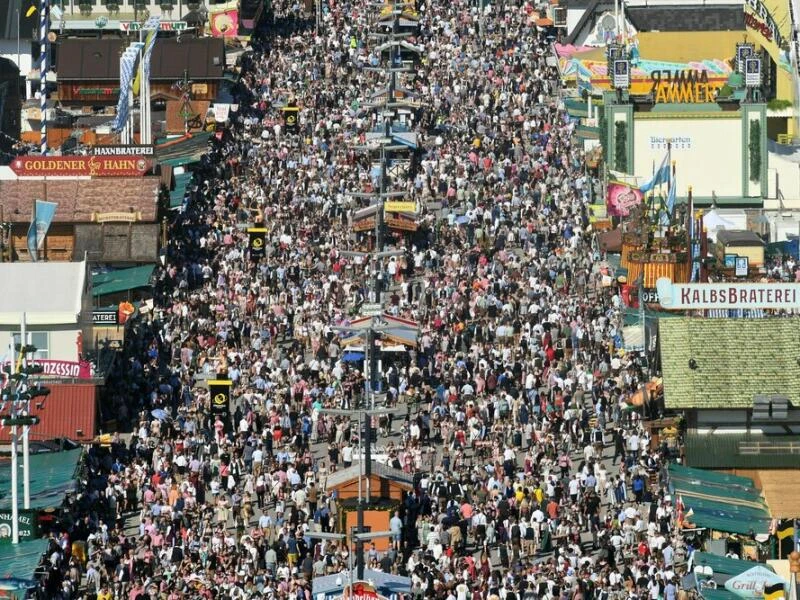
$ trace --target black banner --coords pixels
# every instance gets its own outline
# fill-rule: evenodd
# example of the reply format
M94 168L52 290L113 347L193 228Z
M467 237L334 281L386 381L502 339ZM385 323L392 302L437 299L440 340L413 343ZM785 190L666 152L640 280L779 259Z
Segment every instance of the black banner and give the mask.
M215 417L220 416L223 422L228 426L230 415L230 398L232 381L228 380L208 380L208 386L210 393L211 407L210 405L211 414Z
M249 252L251 260L259 260L265 256L266 234L267 229L261 228L248 228L249 240Z
M283 111L285 126L288 131L295 132L298 128L298 119L300 108L295 106L290 105L283 108Z

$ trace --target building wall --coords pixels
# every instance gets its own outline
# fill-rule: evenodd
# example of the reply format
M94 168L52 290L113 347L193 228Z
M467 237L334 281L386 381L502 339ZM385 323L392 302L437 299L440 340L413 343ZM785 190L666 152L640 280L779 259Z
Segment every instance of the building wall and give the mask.
M378 511L364 510L364 525L371 531L389 531L389 522L393 513L390 511ZM370 543L374 543L378 552L384 552L388 550L391 542L390 538L379 538L371 542L365 542L365 550L369 549ZM356 510L346 512L345 528L345 532L349 532L358 525L357 514Z
M38 357L51 360L78 361L77 343L78 337L82 330L77 325L68 325L61 329L56 326L40 327L28 326L27 332L45 332L47 335L47 355ZM6 348L11 335L20 331L18 324L16 327L4 326L0 329L0 348Z
M739 256L748 257L750 266L761 266L764 262L764 248L757 246L741 246L731 245L725 247L725 254L735 254Z
M91 261L109 262L152 262L157 261L160 226L156 223L116 223L94 224L75 224L75 232L74 255L76 260L82 259L85 253Z
M637 114L633 135L634 173L641 182L651 179L654 166L659 166L667 153L664 139L673 138L672 157L676 164L677 194L679 198L687 196L688 186L692 186L694 196L711 197L713 192L718 197L739 197L743 195L742 182L742 156L743 146L741 117L737 115L727 118L641 118Z

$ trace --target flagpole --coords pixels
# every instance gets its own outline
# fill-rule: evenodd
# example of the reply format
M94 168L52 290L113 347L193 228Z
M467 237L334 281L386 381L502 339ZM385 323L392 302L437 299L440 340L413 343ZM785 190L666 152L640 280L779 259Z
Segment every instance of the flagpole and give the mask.
M689 185L687 199L687 220L686 224L687 230L687 259L689 270L689 282L691 282L692 276L693 261L692 260L692 238L693 208L692 187Z
M40 137L40 147L41 155L46 155L48 147L46 110L47 106L46 79L48 62L47 57L47 34L48 6L49 0L41 0L40 9L40 29L39 33L40 39L40 103L41 116Z
M39 258L38 253L38 236L37 213L37 204L36 199L33 199L32 214L32 221L34 229L35 238L34 239L34 253L32 257L31 257L34 262L37 262ZM45 178L45 195L46 193L46 176Z

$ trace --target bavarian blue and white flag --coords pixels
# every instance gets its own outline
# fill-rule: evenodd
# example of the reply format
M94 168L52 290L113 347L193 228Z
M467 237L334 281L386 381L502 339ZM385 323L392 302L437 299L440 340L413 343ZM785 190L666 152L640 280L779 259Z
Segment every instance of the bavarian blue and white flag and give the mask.
M156 40L157 35L160 28L160 17L156 16L154 17L150 16L142 28L148 33L144 43L145 45L142 60L142 69L141 74L145 80L149 80L151 71L151 57ZM138 96L140 83L138 71L134 83L134 94Z
M661 164L650 181L646 182L639 186L640 191L645 194L650 191L658 185L668 182L669 176L669 167L668 154L664 156Z
M40 200L35 200L35 216L32 220L27 235L27 248L32 261L34 262L38 261L38 252L43 246L47 233L52 222L57 208L57 203Z
M140 42L134 42L126 50L120 58L120 89L117 110L117 114L112 128L114 132L118 132L124 127L127 120L129 109L129 96L132 92L132 86L136 64L140 51L144 44Z
M664 210L662 210L660 220L661 225L665 226L669 226L674 210L676 198L676 191L677 187L676 182L676 178L673 176L665 204Z

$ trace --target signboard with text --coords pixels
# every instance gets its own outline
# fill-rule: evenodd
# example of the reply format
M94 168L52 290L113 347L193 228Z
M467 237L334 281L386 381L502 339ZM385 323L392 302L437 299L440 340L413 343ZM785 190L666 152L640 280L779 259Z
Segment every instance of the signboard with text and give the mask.
M161 21L159 27L160 31L183 31L187 29L187 23L184 21ZM135 21L119 21L119 30L125 32L132 32L141 30L143 25L142 23Z
M95 145L90 148L90 153L95 156L154 156L154 146L150 145Z
M416 213L417 205L415 201L388 201L384 203L384 208L385 212L401 212Z
M118 310L111 311L107 310L105 311L94 311L92 314L92 319L93 325L100 326L112 326L117 325L119 321L118 316Z
M769 585L777 583L786 585L783 579L770 570L762 566L756 566L742 573L727 580L725 584L725 589L743 598L762 599L764 596L764 588Z
M39 537L37 518L37 511L31 510L19 509L17 517L18 529L19 537L20 541L33 540ZM12 510L0 510L0 542L11 543L12 535Z
M64 378L71 379L88 379L92 376L90 363L86 361L75 361L48 359L35 359L35 365L41 365L44 372L36 377ZM4 364L8 364L7 360Z
M11 161L10 167L15 174L20 177L41 177L45 176L74 177L133 177L145 175L151 166L150 161L140 156L125 155L108 157L92 156L45 157L39 156L26 156L18 157Z
M707 70L653 70L650 75L652 84L651 91L654 103L700 103L715 102L717 90L723 85L710 82Z
M655 282L660 305L665 309L672 310L729 309L771 309L776 310L800 308L800 284L794 283L699 283L677 284L666 278L660 278Z

